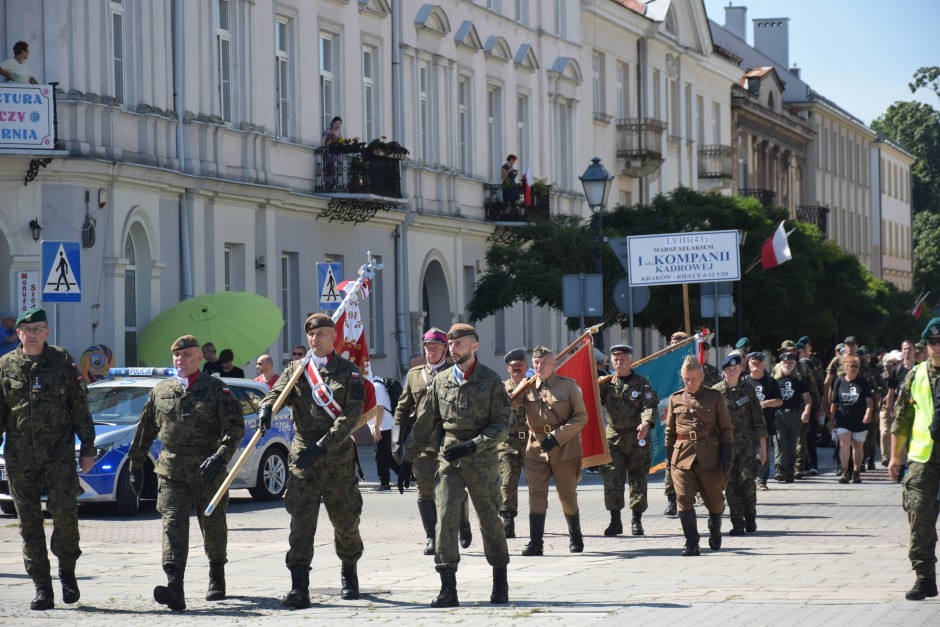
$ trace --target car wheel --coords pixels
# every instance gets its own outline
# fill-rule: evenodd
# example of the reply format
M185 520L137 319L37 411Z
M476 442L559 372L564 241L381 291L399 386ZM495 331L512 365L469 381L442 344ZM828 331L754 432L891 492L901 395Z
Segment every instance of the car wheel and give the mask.
M115 513L120 516L136 516L140 507L140 499L132 490L130 484L129 462L122 469L117 480L116 485Z
M13 501L0 501L0 512L6 515L13 516L17 515L16 509Z
M272 447L265 452L259 465L257 478L255 487L249 489L250 494L257 500L263 501L280 499L286 487L288 468L286 454L280 447Z

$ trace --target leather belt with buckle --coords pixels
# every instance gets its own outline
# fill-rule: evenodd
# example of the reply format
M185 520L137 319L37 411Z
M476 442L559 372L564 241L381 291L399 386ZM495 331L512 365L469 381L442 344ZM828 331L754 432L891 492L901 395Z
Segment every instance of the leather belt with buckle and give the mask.
M685 440L694 442L700 439L718 435L718 431L704 430L702 431L694 431L686 433L679 433L676 435L676 439L684 442Z
M523 440L528 438L528 432L526 431L520 431L515 434L519 439Z

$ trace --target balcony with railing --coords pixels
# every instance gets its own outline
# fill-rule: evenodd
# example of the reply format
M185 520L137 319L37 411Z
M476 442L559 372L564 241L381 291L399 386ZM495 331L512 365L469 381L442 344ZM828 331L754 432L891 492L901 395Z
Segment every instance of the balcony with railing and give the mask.
M529 203L527 205L523 185L519 184L506 186L499 184L484 184L484 202L485 220L489 222L518 223L549 219L551 215L550 206L550 195L551 185L536 185L532 187Z
M734 171L734 151L731 146L723 145L705 145L698 148L698 177L705 179L732 179Z
M314 193L332 198L323 216L332 220L349 221L356 223L367 221L374 217L378 210L391 210L403 203L401 187L401 163L408 151L391 153L360 143L348 144L332 144L317 148L314 155Z
M829 208L824 206L815 205L809 206L798 206L796 212L798 220L816 225L824 236L828 236L828 220Z
M651 118L630 118L618 120L617 127L618 134L617 151L617 158L623 160L622 174L636 178L648 176L660 168L664 160L662 154L662 137L666 127L663 121Z
M744 196L749 196L757 198L761 203L763 207L772 207L776 194L774 191L765 189L753 188L743 188L739 190L739 195Z

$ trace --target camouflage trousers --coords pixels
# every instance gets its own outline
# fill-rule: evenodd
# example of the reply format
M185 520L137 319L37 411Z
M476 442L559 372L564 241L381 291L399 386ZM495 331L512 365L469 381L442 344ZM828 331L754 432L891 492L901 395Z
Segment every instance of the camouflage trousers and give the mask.
M671 465L667 464L665 469L664 486L664 495L668 498L666 499L675 500L676 494L671 474Z
M19 464L7 458L9 483L18 515L25 569L36 587L51 587L50 563L47 551L41 500L42 493L47 490L47 508L53 520L53 529L50 542L51 551L58 558L60 570L74 571L77 559L80 555L77 507L77 497L80 491L74 456L64 460L42 464L42 471L34 459Z
M423 451L417 455L412 464L412 469L415 476L418 494L417 499L419 502L426 501L434 501L434 496L435 474L437 466L437 451Z
M746 518L752 518L756 517L757 492L756 488L755 477L759 462L755 457L756 446L752 443L739 445L736 443L732 468L725 491L725 496L730 512L730 517L733 525L743 526Z
M528 436L520 439L517 432L510 432L506 441L500 444L498 448L499 468L501 484L500 488L502 501L499 511L500 515L509 515L515 517L518 513L518 487L524 463Z
M651 463L651 452L649 446L638 446L635 435L628 434L623 436L607 437L611 459L610 463L600 468L603 477L605 506L607 510L621 510L625 508L624 486L629 481L629 504L632 511L638 513L644 513L648 507L647 496L648 475Z
M880 425L880 420L874 420L875 412L873 412L871 422L870 422L866 438L863 445L863 459L870 459L874 460L878 444L881 440Z
M509 562L508 548L503 526L498 514L501 498L496 450L485 449L450 463L440 456L435 481L435 499L437 515L435 561L437 571L456 570L460 559L458 531L463 503L468 493L478 517L485 556L491 567L504 566Z
M325 508L334 529L334 544L336 553L342 562L353 564L359 560L363 552L363 544L359 529L360 518L363 503L355 472L355 445L350 438L337 445L312 465L302 470L295 467L297 454L305 445L300 438L295 437L290 456L291 473L288 478L285 499L285 507L291 518L288 550L285 561L288 568L310 568L314 552L314 542L321 502Z
M909 558L917 577L936 578L936 570L937 524L940 513L940 502L937 498L940 487L940 446L934 445L930 460L926 463L908 462L908 475L903 482L902 505L908 515L910 530Z
M208 484L203 483L197 472L190 472L184 480L175 480L158 474L158 488L156 509L162 516L162 562L164 566L172 565L184 571L187 565L189 545L190 511L195 508L198 523L203 537L205 553L210 563L227 563L227 525L226 512L228 501L228 493L224 496L210 516L205 516L204 511L223 482L226 475L221 475Z

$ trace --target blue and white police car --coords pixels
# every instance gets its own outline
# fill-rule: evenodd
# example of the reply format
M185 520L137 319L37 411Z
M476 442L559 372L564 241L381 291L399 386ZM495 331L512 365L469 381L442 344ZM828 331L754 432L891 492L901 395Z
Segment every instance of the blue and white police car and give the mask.
M130 488L128 454L142 410L151 389L160 381L176 374L173 368L111 368L108 379L88 385L88 399L96 434L96 452L94 465L90 472L78 475L83 492L79 497L78 503L104 502L114 503L116 514L124 516L136 515L142 500L156 500L155 462L162 449L162 443L155 439L145 466L144 488L139 499ZM255 500L274 500L283 496L288 476L288 452L295 432L289 409L284 408L272 420L272 427L264 433L232 484L231 489L247 489ZM257 408L268 389L265 384L245 379L222 378L242 407L246 429L244 438L229 466L233 465L254 434ZM0 456L0 511L8 515L16 514L3 463Z

